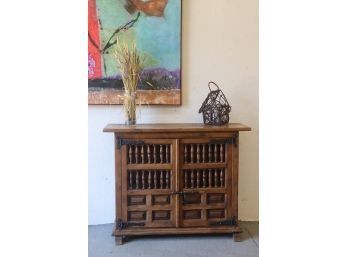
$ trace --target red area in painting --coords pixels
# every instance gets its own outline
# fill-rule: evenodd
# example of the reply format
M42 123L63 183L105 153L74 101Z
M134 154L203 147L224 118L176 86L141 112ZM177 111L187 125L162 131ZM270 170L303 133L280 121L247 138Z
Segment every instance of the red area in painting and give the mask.
M100 47L99 21L98 20L96 4L96 0L88 0L88 78L102 78L101 60Z

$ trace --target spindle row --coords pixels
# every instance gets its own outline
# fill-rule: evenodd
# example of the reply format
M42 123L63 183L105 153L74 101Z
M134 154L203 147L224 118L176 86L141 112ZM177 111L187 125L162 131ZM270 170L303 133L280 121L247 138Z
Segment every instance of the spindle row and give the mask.
M170 149L171 148L169 144L157 144L153 145L149 144L146 144L142 145L128 145L127 148L127 158L128 164L144 164L169 163L171 162Z
M205 170L184 170L184 188L216 188L220 187L220 188L225 186L225 169L209 169Z
M170 189L171 177L171 171L169 170L129 170L128 173L128 190L143 189Z
M184 162L187 163L200 163L221 162L225 162L225 144L184 144Z

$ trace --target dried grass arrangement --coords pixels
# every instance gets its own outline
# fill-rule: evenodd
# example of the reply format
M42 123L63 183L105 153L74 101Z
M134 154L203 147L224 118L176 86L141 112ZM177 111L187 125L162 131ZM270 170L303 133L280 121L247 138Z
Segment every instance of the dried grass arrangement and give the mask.
M119 70L121 74L124 86L125 92L123 102L125 112L126 120L126 124L131 125L136 123L136 94L139 78L140 80L140 74L143 69L144 60L143 59L137 50L135 42L130 46L124 43L120 43L116 46L115 51L115 57L117 61Z

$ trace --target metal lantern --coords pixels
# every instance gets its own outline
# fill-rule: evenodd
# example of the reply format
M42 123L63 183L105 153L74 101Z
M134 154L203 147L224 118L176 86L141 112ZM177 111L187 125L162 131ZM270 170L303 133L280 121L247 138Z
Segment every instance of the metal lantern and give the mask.
M220 125L227 124L229 121L229 114L231 110L231 107L228 102L225 96L216 83L212 82L209 82L208 85L210 92L199 110L199 113L203 113L203 120L205 124L212 125ZM217 89L216 90L212 90L211 88L211 84L215 85Z

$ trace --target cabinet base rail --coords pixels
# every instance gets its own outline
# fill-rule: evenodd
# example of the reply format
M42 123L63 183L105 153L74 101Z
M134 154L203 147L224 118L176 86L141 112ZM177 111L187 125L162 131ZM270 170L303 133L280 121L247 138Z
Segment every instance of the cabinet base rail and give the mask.
M115 228L112 235L115 236L122 236L153 235L168 235L191 234L216 234L237 233L241 233L242 231L241 227L236 226L230 227L232 226L221 226L217 227L198 227L194 227L176 228L146 228L148 229L131 228L122 230L118 230Z
M195 229L189 228L158 228L154 229L154 228L144 230L136 229L129 229L120 231L120 230L115 229L112 235L115 237L116 245L121 245L130 240L131 236L145 236L168 235L187 235L210 234L233 234L233 239L236 243L241 241L242 228L235 226L233 227L221 227L217 228L201 227L195 227Z

